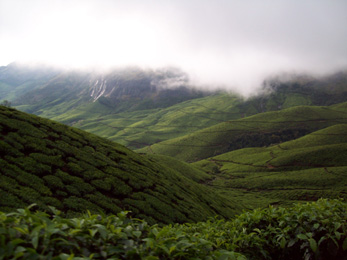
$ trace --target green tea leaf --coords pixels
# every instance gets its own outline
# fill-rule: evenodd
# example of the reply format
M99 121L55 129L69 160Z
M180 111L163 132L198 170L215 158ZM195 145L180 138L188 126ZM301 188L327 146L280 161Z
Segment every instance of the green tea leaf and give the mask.
M306 235L302 234L298 234L297 237L302 240L307 240L308 239Z
M283 237L282 237L280 242L280 246L282 249L285 248L286 243L286 239Z
M309 241L311 250L314 252L318 251L317 250L317 242L312 238L310 238Z
M337 239L338 240L340 240L342 233L341 233L337 231L334 232Z
M34 248L37 249L39 240L39 237L37 233L32 239L31 242Z
M296 242L297 241L293 239L289 241L288 246L288 247L292 247Z
M345 238L345 239L342 246L343 250L346 251L347 249L347 238Z
M133 231L132 233L135 237L139 238L141 236L142 232L140 231Z

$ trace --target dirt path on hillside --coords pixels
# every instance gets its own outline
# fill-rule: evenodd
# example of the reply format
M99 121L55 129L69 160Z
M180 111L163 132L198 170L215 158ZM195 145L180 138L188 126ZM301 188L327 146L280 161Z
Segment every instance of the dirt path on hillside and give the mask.
M274 169L277 168L270 163L273 159L277 158L276 157L273 152L274 151L270 151L270 153L271 159L267 161L266 162L266 167L269 169Z

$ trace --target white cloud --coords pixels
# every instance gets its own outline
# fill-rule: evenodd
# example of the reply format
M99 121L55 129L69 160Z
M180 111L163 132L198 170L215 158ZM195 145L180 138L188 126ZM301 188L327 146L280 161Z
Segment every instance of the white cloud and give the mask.
M202 84L221 85L236 89L246 94L252 92L267 75L285 71L304 71L316 73L324 73L347 66L347 1L310 0L302 1L266 0L262 1L220 0L212 1L198 0L151 0L147 1L133 0L122 1L100 0L30 0L1 0L0 5L0 66L15 60L24 61L41 61L63 66L71 66L84 67L93 65L103 67L129 65L136 65L153 67L168 66L178 66L190 73L196 81Z

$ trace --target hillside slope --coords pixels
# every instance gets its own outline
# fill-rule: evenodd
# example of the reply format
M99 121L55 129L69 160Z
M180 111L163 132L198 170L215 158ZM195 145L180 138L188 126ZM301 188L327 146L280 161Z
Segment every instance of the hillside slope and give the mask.
M37 203L40 209L47 209L47 205L52 205L69 215L75 215L88 209L94 212L116 213L122 210L131 210L133 216L144 218L152 223L157 222L163 223L199 221L215 215L230 216L242 209L231 201L215 194L207 187L199 184L193 180L192 176L185 176L179 172L164 165L149 160L142 156L137 154L122 146L83 131L63 125L59 123L0 106L0 198L0 208L7 211L33 203Z
M190 86L186 75L181 71L176 69L170 68L159 70L147 70L135 67L127 67L102 72L91 70L70 70L61 72L54 78L49 80L43 85L28 92L23 95L19 95L13 100L13 104L22 110L49 118L68 112L72 109L78 108L77 112L82 109L87 105L92 106L97 101L100 113L106 114L111 111L114 113L147 109L167 107L184 101L207 95L210 92L195 89Z
M181 160L190 161L197 161L230 151L248 147L262 147L294 139L319 129L336 124L347 122L347 112L346 107L343 104L326 107L306 106L299 106L278 111L262 113L252 116L236 120L227 121L205 129L177 138L155 144L138 151L144 152L160 154L174 157Z
M189 134L197 130L209 127L229 120L233 120L269 111L274 111L302 105L314 105L318 106L334 104L347 101L347 73L339 73L323 78L318 79L307 77L292 76L290 80L270 80L265 82L262 94L256 95L246 100L239 96L234 94L219 92L201 93L203 97L199 97L194 91L190 93L183 89L177 89L167 90L167 94L154 96L151 89L140 83L139 78L143 77L142 73L133 75L136 80L127 76L126 86L131 89L126 92L116 86L116 90L112 93L117 93L118 97L126 96L125 100L112 98L105 94L94 102L88 102L71 106L66 102L58 106L51 104L40 110L41 115L82 129L99 135L120 143L132 149L136 149L156 143ZM175 77L164 79L168 81L175 80ZM108 84L112 88L112 79ZM135 93L142 93L140 97ZM126 77L126 74L120 77Z
M44 85L61 72L57 70L46 66L30 67L15 63L12 63L7 66L0 67L0 100L8 100L12 102L19 97L25 95L29 92Z
M103 114L99 112L98 108L94 105L89 108L84 107L85 111L78 111L74 110L52 118L52 119L69 124L73 124L73 126L88 131L117 142L131 148L140 148L154 143L181 136L195 131L227 120L240 118L242 114L236 106L240 101L238 97L234 95L224 94L217 94L206 97L193 99L165 108L161 108L115 113Z
M274 111L301 105L329 105L347 101L347 72L336 73L326 77L317 78L305 75L295 75L279 76L264 80L263 88L258 94L246 100L239 96L221 91L208 91L201 89L190 81L188 75L178 69L172 68L166 68L155 70L148 70L137 68L120 68L107 71L56 71L42 67L33 68L13 64L0 68L0 101L7 99L18 109L58 121L96 134L122 144L132 149L137 149L163 141L186 135L198 130L218 124L225 121L238 119L263 112Z
M338 124L309 134L301 138L265 148L247 148L234 151L200 161L193 164L200 167L210 174L214 179L209 181L208 185L224 191L234 198L240 193L252 194L253 203L274 203L287 205L295 201L316 200L320 198L336 198L340 197L347 198L347 124Z

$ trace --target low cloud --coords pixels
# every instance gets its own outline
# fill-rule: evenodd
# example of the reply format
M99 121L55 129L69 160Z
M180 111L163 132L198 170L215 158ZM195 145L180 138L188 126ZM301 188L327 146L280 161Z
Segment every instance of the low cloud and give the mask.
M248 95L254 92L261 84L264 78L283 72L323 74L347 68L347 2L343 0L329 1L325 0L289 1L267 0L263 1L193 0L162 1L156 0L145 1L135 0L124 1L98 0L83 1L79 0L63 1L59 0L45 1L3 0L0 4L0 65L4 65L15 60L44 62L64 67L93 67L103 68L132 65L153 68L172 66L178 67L187 72L195 84L216 89L222 87Z

